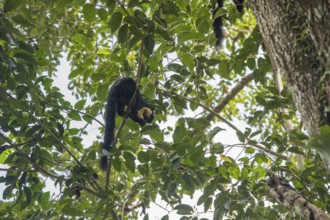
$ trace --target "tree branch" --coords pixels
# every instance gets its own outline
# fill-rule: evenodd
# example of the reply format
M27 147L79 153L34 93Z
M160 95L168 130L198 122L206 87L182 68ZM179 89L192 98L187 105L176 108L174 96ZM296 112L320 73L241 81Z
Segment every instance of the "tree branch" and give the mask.
M320 209L313 204L301 195L292 187L288 184L284 183L281 179L271 172L269 175L269 179L268 183L269 191L270 196L274 198L278 202L282 204L292 210L300 216L305 219L324 220L330 220L330 217Z
M252 81L254 74L255 73L250 73L242 78L240 82L233 88L213 110L213 112L219 113L220 112L221 112L224 107L244 88L248 83ZM211 121L215 115L212 113L211 113L207 115L206 118L209 121Z

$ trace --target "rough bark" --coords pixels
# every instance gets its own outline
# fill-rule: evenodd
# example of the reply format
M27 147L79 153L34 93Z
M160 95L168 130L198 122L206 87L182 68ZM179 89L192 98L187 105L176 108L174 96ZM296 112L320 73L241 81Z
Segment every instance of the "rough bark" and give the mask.
M296 105L301 114L302 121L309 134L313 135L319 133L319 127L322 125L330 125L330 45L330 0L318 0L314 1L306 0L280 0L276 1L262 0L250 0L246 2L252 11L256 19L267 51L274 69L280 71L283 75L292 94ZM271 176L269 183L269 192L272 197L294 211L302 217L306 219L330 219L329 217L303 197L287 184L285 184L275 176ZM322 155L320 155L329 174L330 174L330 162Z
M295 103L301 114L303 124L310 134L319 134L319 125L330 124L329 118L330 88L330 78L326 74L329 69L330 26L329 22L330 6L329 0L308 1L288 0L271 1L265 0L249 0L248 4L252 11L257 21L265 45L273 66L281 71L289 87L292 92ZM328 171L330 174L330 166L329 161L323 160Z
M329 32L330 28L330 0L320 0L316 1L304 0L302 1L297 1L302 10L303 15L306 19L306 23L307 23L311 38L317 50L320 61L324 67L329 64L330 48L330 36Z
M279 202L284 204L287 207L294 211L300 216L305 219L316 220L330 220L330 217L327 215L320 209L314 205L296 191L288 184L281 181L278 177L271 173L268 183L269 189L269 194Z

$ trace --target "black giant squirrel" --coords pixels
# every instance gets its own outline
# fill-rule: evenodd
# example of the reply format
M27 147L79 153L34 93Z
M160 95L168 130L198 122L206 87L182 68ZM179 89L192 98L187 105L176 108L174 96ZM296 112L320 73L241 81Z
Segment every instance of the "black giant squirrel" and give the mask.
M145 101L137 88L135 81L130 77L123 77L115 82L110 88L108 95L106 109L105 123L104 142L102 146L101 153L101 169L106 171L108 164L108 157L110 154L110 150L113 148L116 113L118 113L119 116L124 117L127 110L128 112L128 116L134 121L138 123L143 126L147 123L151 123L154 118L154 109ZM129 104L132 97L133 101L129 110L125 109ZM136 95L133 99L134 94Z
M217 50L218 50L221 48L222 42L224 38L223 27L223 20L222 16L219 16L215 18L216 13L219 9L223 8L223 0L217 0L217 8L214 3L213 5L213 11L212 15L214 20L213 21L213 25L212 23L214 33L217 40L215 45ZM244 4L244 0L234 0L234 2L236 6L237 11L241 13L242 12L243 12L244 7L243 2Z

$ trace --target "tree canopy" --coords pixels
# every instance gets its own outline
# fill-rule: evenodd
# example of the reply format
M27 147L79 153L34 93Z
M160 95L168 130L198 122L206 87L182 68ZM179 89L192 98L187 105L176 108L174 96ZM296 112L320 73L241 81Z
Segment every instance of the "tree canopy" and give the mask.
M265 29L259 26L252 13L258 7L246 7L242 13L238 12L233 1L225 1L224 7L213 13L218 2L202 0L191 1L179 0L109 0L89 1L67 0L0 0L0 187L2 194L0 205L0 216L7 219L155 219L150 206L161 206L164 212L158 219L172 219L175 213L183 219L201 219L211 215L215 219L298 219L307 215L297 210L296 201L304 208L325 214L330 212L329 172L324 164L329 153L330 121L320 120L317 125L318 131L311 133L305 126L306 116L297 103L297 95L281 77L281 66L274 66L274 60L284 58L270 50L271 46L265 39ZM142 128L131 120L117 117L117 141L112 153L111 166L108 172L102 172L99 166L103 138L105 105L110 84L125 75L135 79L142 94L155 109L155 120ZM322 49L306 46L304 37L311 32L306 25L297 23L306 21L299 17L289 24L299 37L285 46L301 49L307 56ZM64 58L71 64L67 82L62 82L75 97L76 102L70 102L65 91L55 86L54 81L61 73L59 67ZM212 27L213 18L222 15L225 37L221 50L215 49L216 39ZM322 79L328 77L320 66L329 66L329 60L321 60L314 68ZM275 197L282 192L295 196L289 209L286 198ZM193 202L187 203L183 196L193 197ZM292 15L284 11L280 16L286 18ZM97 136L91 135L93 129L100 131ZM288 3L286 8L295 7ZM55 191L50 190L51 184Z

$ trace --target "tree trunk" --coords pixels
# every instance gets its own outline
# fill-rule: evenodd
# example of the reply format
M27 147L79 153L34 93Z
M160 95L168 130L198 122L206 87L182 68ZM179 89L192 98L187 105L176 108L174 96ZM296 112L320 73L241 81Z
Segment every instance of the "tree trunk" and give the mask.
M309 134L318 134L320 125L330 124L330 116L329 112L330 104L330 78L327 73L329 71L330 49L330 0L305 1L289 0L270 1L266 0L251 0L247 2L253 13L258 23L263 40L274 69L278 69L283 75L289 87L292 92L295 103L301 114L302 121ZM330 175L330 162L324 159L324 164Z
M304 125L308 132L312 135L319 134L319 127L323 125L330 125L330 53L330 0L280 0L276 1L264 0L250 0L246 2L252 11L256 19L267 51L273 66L274 70L280 71L283 75L291 91L296 105L301 114L301 118ZM330 219L328 217L304 198L297 194L292 188L275 178L270 178L269 191L271 196L291 209L304 218L309 219ZM330 163L324 155L320 155L329 174L330 174Z

